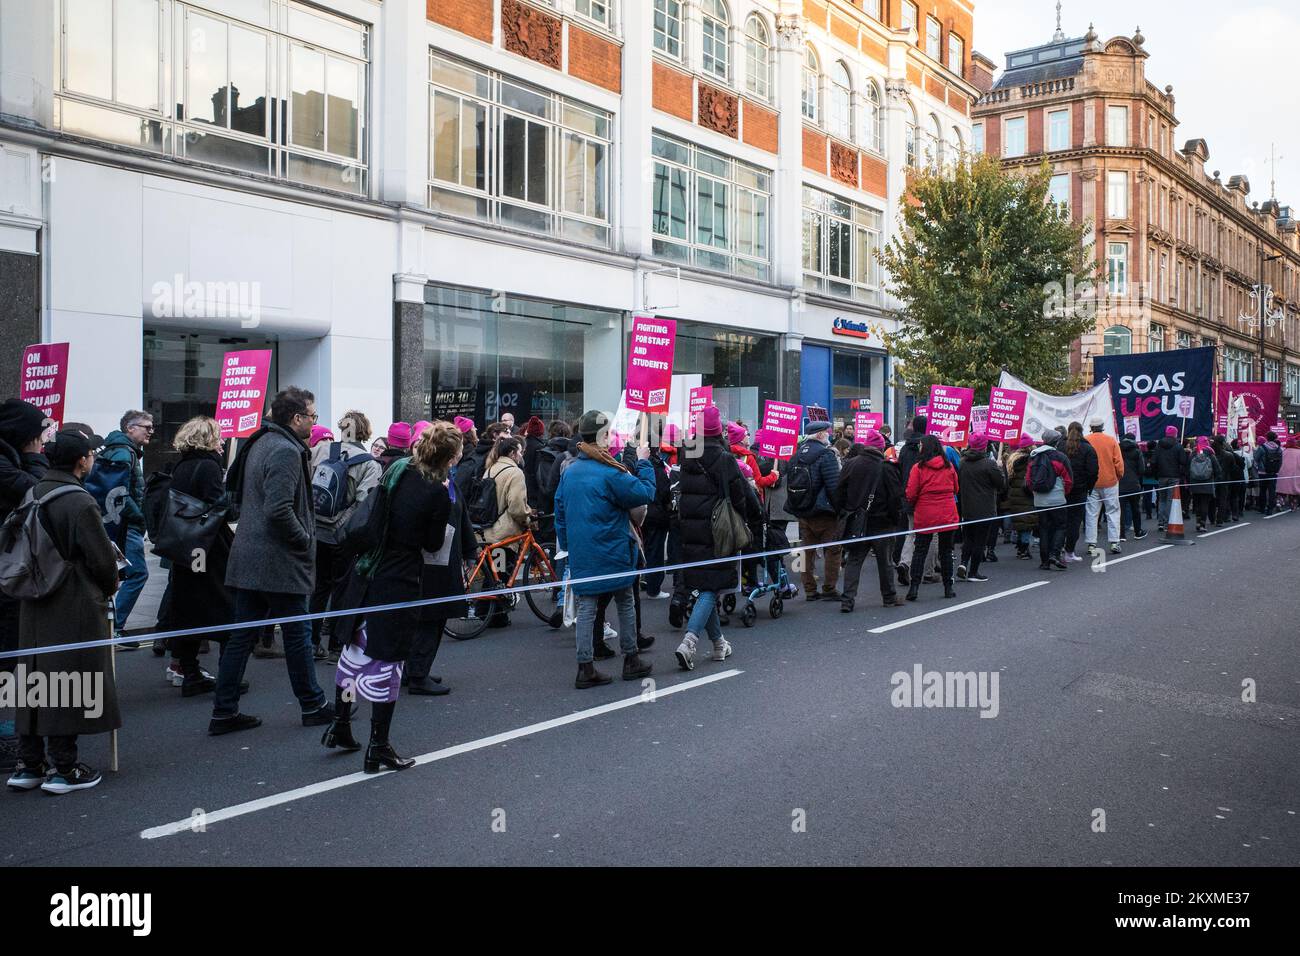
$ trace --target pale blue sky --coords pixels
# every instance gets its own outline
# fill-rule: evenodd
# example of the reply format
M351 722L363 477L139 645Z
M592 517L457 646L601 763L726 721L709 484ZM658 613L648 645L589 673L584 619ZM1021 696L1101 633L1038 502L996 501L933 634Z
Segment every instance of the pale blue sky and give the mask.
M1179 146L1193 138L1205 138L1211 151L1207 171L1220 170L1223 179L1242 172L1251 180L1250 202L1269 198L1269 149L1273 142L1280 158L1276 165L1277 199L1300 210L1300 84L1296 81L1300 59L1300 4L1292 0L1233 0L1227 3L1204 0L1062 0L1062 25L1067 37L1082 37L1091 21L1103 41L1117 35L1130 36L1140 25L1150 57L1146 62L1146 78L1161 88L1172 83L1176 100ZM975 0L975 49L1003 67L1007 51L1049 42L1055 27L1055 0Z

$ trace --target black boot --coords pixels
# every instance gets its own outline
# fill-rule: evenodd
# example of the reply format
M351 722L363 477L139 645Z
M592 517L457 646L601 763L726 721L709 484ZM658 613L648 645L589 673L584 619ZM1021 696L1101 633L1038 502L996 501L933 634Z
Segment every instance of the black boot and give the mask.
M944 598L954 598L957 596L955 590L953 580L944 580Z
M652 672L653 666L649 661L641 661L639 653L624 655L622 674L622 679L626 681L644 678Z
M365 754L363 768L366 773L377 773L383 767L392 770L405 770L415 765L415 759L401 757L395 752L388 739L390 725L395 708L395 702L372 703L371 737Z
M360 743L354 739L351 726L352 712L352 704L344 699L344 689L337 686L334 708L334 719L322 737L322 744L328 749L338 748L351 753L361 749Z
M919 592L919 581L914 579L910 585L906 597L906 601L914 601L918 600Z
M579 664L575 684L575 689L586 689L611 683L612 678L597 670L591 662Z

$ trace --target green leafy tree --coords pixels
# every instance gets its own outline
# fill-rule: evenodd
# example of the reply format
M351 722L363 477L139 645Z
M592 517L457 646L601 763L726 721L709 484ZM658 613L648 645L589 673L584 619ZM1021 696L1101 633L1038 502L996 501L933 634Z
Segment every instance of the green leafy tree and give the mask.
M959 162L952 171L928 170L916 173L901 214L902 228L878 256L891 277L891 291L901 302L899 331L882 335L896 363L898 381L914 394L925 395L932 383L975 388L977 403L984 403L1004 367L1033 387L1056 395L1074 389L1067 359L1070 344L1095 324L1095 257L1083 225L1075 225L1049 198L1050 165L1027 171L1005 171L996 158L985 156Z

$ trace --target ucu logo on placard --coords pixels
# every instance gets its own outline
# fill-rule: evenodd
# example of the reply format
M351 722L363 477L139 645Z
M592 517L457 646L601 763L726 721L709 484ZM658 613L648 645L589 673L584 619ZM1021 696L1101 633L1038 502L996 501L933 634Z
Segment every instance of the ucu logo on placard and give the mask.
M1119 380L1120 412L1122 417L1134 416L1151 417L1179 415L1178 398L1184 387L1185 372L1177 372L1167 377L1161 373L1153 377L1149 375L1121 376Z

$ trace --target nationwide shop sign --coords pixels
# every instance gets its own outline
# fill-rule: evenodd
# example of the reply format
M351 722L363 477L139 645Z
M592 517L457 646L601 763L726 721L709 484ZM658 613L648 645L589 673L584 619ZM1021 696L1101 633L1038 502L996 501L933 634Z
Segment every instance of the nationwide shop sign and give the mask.
M62 424L66 399L66 388L69 359L69 342L30 345L25 348L22 360L22 377L20 387L20 399L39 408L49 421L46 433L56 432Z
M765 404L763 426L756 435L759 443L760 455L777 459L787 459L793 456L797 443L802 407L796 404L767 400Z
M665 413L669 410L676 326L675 320L648 316L635 316L633 322L629 350L626 380L627 406L629 410L652 413Z
M964 445L967 441L974 395L974 390L970 388L940 385L931 385L927 433L935 435L945 444L957 446Z
M858 442L871 430L879 431L884 423L884 413L879 413L859 411L855 413L854 426L854 437Z
M246 350L224 353L215 417L223 438L243 438L253 434L260 427L272 357L272 350Z
M1212 346L1188 349L1125 355L1100 356L1094 357L1094 381L1101 383L1108 379L1113 403L1122 418L1137 416L1142 420L1142 440L1156 441L1163 437L1166 427L1173 426L1186 436L1209 436L1213 429L1212 401L1215 350ZM1192 415L1181 417L1182 399L1192 399Z
M1026 392L1021 390L998 387L991 388L986 434L990 441L1011 443L1018 442L1023 430L1023 425L1028 396Z
M1236 406L1235 430L1238 434L1244 430L1246 419L1253 424L1257 435L1262 435L1278 426L1278 410L1281 398L1282 382L1221 382L1217 384L1215 401L1216 417L1216 430L1236 438L1229 426L1230 409Z

